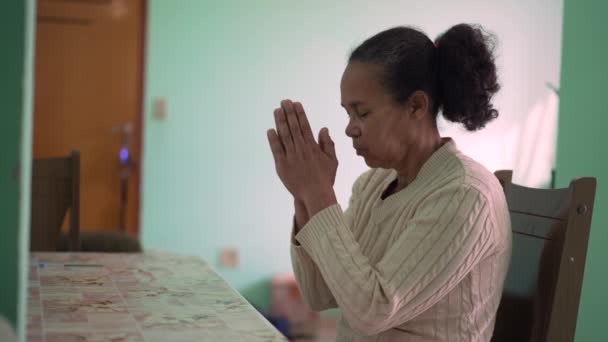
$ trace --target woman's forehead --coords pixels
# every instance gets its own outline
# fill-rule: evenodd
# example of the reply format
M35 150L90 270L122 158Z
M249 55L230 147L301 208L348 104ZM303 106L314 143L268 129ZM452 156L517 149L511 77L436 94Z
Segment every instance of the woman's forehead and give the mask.
M350 62L347 66L343 74L342 79L342 85L349 86L360 84L364 84L379 83L380 78L382 70L381 66L375 64L359 62Z
M382 69L381 67L373 64L357 62L353 62L348 65L343 74L340 87L341 87L342 105L347 106L362 105L371 98L383 95L383 88L380 83L379 80Z

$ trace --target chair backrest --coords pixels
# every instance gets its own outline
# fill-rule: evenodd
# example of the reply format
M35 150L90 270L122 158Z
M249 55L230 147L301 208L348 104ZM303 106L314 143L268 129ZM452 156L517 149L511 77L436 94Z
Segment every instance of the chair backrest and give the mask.
M30 244L30 251L56 251L63 221L68 210L70 208L69 231L69 250L74 251L79 250L80 212L80 155L79 151L73 151L68 157L34 159L32 167L31 229Z
M587 248L595 195L596 178L582 178L573 180L567 189L536 189L512 184L512 171L496 171L496 175L503 186L511 217L513 241L511 262L496 320L493 342L515 341L528 342L570 342L574 340Z
M137 237L125 232L105 231L80 232L80 251L83 252L119 253L142 253L142 248L141 243ZM58 251L69 251L69 234L61 233Z

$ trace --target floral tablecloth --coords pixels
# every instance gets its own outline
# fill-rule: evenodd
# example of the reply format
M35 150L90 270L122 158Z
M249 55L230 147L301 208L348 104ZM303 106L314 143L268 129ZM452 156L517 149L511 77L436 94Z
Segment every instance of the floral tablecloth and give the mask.
M197 257L186 257L163 252L146 252L142 254L61 253L32 253L30 257L28 307L28 341L64 342L73 341L258 341L287 341L284 337L241 296L226 283L206 262Z

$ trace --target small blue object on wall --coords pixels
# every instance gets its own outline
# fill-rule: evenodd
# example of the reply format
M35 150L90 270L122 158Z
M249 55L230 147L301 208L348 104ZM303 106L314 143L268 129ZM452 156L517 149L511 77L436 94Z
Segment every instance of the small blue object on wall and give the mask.
M122 147L120 151L120 160L121 164L128 164L129 160L130 152L129 154L129 149L125 147Z

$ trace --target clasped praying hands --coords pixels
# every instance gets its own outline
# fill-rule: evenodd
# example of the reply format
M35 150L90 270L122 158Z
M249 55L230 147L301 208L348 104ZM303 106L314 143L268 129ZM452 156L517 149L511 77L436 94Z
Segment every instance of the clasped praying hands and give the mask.
M294 198L305 205L310 217L322 210L337 203L333 187L335 180L338 164L335 151L335 147L327 128L320 129L318 137L318 144L315 139L302 104L288 100L282 100L281 107L274 110L276 129L268 129L267 134L274 160L276 172L284 185Z

